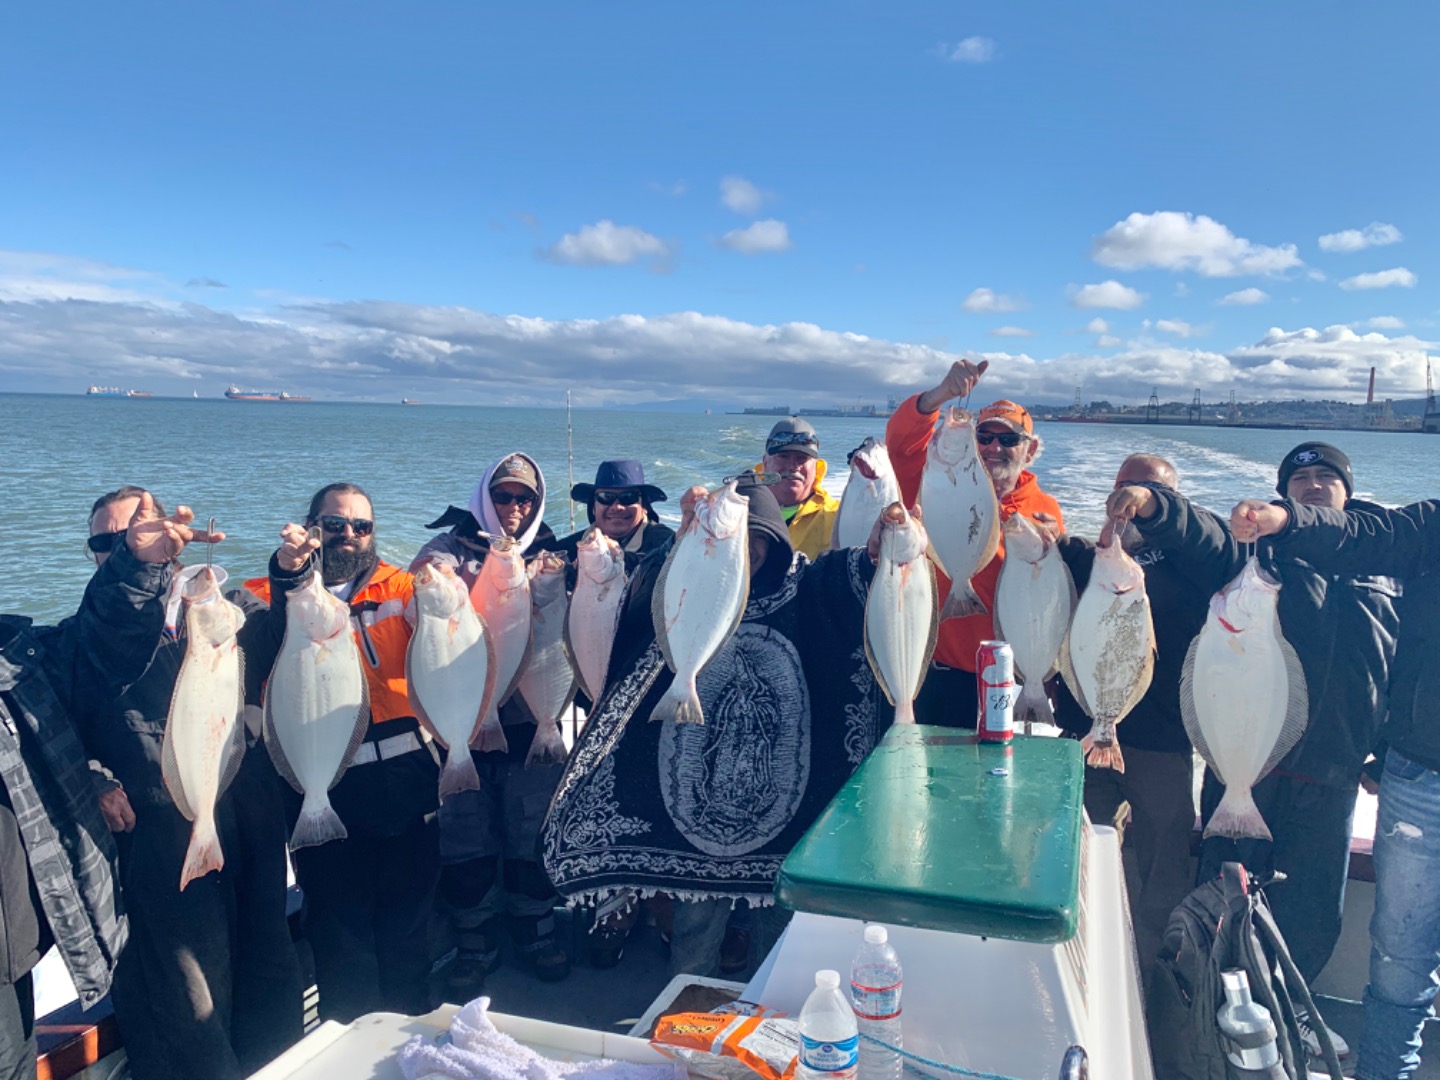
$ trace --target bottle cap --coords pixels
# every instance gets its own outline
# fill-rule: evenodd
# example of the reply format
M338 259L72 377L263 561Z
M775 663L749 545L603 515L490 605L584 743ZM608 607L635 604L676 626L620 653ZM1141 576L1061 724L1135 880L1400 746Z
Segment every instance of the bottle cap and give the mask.
M817 971L815 978L817 988L832 989L838 989L840 982L838 971L827 969Z
M884 926L877 924L867 924L864 930L864 939L867 944L885 944L888 940L888 932Z
M1248 979L1243 969L1229 969L1222 971L1222 986L1226 989L1243 989L1248 990Z

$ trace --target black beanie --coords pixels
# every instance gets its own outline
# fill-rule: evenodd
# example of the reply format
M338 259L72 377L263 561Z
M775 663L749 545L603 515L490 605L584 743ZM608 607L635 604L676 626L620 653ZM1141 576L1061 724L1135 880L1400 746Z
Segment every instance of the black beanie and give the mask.
M1311 441L1303 443L1288 452L1279 466L1277 491L1282 497L1287 495L1288 482L1293 474L1299 469L1312 466L1323 466L1339 476L1345 487L1347 498L1353 497L1354 487L1351 463L1346 453L1327 443Z
M750 533L765 536L771 543L771 552L759 574L751 583L752 592L762 595L771 591L782 582L793 560L794 549L790 539L788 527L777 501L769 487L761 481L758 474L752 472L740 475L737 484L737 494L749 499L748 525Z

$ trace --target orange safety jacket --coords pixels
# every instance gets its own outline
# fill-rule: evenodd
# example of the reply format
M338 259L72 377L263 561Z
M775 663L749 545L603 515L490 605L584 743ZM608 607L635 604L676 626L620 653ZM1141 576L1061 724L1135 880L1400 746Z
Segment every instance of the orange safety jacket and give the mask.
M378 563L363 588L348 600L356 638L364 662L372 722L377 723L415 715L407 697L406 653L413 630L404 613L413 596L413 575L383 561ZM244 587L266 602L270 603L270 585L268 577L247 580Z
M976 668L976 655L981 641L995 639L993 616L995 594L1004 557L1003 534L996 556L971 579L972 586L990 613L947 619L940 623L933 658L939 664L973 673ZM939 414L919 412L917 394L904 401L891 416L886 427L886 445L906 506L915 506L928 447ZM1014 489L999 501L1001 521L1016 513L1033 514L1043 512L1052 515L1063 533L1063 516L1056 500L1041 490L1034 474L1026 470L1021 472ZM937 566L938 599L942 607L950 592L951 581Z

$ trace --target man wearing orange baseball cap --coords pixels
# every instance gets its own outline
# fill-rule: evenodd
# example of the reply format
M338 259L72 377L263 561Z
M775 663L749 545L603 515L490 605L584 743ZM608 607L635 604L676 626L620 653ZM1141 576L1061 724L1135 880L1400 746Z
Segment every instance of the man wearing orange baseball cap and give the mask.
M999 501L1002 520L1016 513L1050 515L1056 528L1063 532L1063 517L1057 501L1041 489L1035 475L1027 469L1041 451L1041 439L1034 434L1032 418L1025 408L1008 400L998 400L980 410L976 417L978 450ZM975 665L979 643L996 637L991 613L944 620L940 625L931 668L914 705L918 723L974 728L977 712ZM928 446L941 408L947 401L968 396L989 364L957 360L938 386L902 401L887 423L886 444L906 506L915 505ZM988 611L993 611L995 592L1004 556L1004 541L993 560L970 580ZM952 584L938 569L939 599L943 603Z

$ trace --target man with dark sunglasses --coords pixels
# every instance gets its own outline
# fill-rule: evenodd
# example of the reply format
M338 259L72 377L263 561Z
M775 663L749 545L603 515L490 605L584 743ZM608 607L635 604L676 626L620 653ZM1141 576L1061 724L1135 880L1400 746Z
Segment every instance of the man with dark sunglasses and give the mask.
M667 500L663 490L646 482L642 463L636 460L615 459L600 462L593 484L579 483L571 488L571 500L585 504L589 522L621 546L623 551L642 555L663 546L674 531L662 523L652 504ZM587 527L559 540L555 547L573 560L580 541L588 531Z
M996 636L993 618L994 597L1004 556L1003 540L997 555L970 580L988 613L944 620L939 627L932 665L914 705L918 723L972 728L976 725L977 705L975 670L979 643ZM1042 490L1035 475L1027 469L1040 454L1041 444L1028 411L1014 402L1000 400L983 407L976 416L978 452L998 498L1002 520L1014 514L1047 515L1055 531L1063 533L1063 517L1057 501ZM968 397L989 365L987 360L976 364L962 360L956 361L938 385L903 401L887 423L886 443L904 501L910 506L916 502L928 447L942 407L950 400ZM936 570L942 604L951 586L949 578Z
M558 937L553 908L558 898L536 855L541 820L563 772L563 764L526 766L525 759L537 728L518 692L499 707L508 749L485 752L471 751L481 779L481 789L447 796L439 811L442 868L440 894L455 932L458 956L449 973L449 999L465 1001L480 994L485 977L501 963L501 940L506 922L519 964L544 982L557 981L569 976L570 960ZM449 528L425 544L412 562L412 572L428 562L445 562L473 587L494 538L506 536L518 543L526 559L557 546L555 535L543 521L546 487L539 465L528 455L516 452L503 455L488 468L472 492L467 508L451 506L428 528Z
M826 461L819 456L820 440L813 427L804 419L792 416L778 421L767 437L765 455L755 471L779 477L770 487L788 527L792 545L813 560L828 548L840 502L820 487L828 468Z

